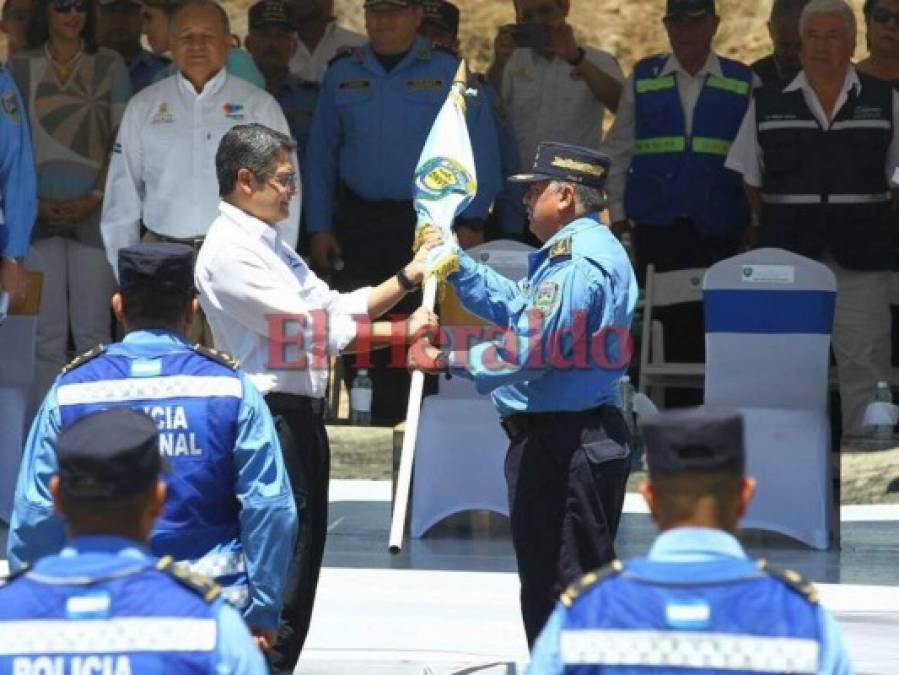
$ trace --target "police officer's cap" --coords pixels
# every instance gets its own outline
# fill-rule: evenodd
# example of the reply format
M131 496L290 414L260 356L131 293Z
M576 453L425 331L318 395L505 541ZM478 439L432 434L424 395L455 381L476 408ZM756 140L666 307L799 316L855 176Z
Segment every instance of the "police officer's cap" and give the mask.
M603 189L611 161L609 157L593 149L554 142L542 142L538 147L533 167L531 172L511 176L507 179L511 182L536 182L546 180L558 180L581 184L598 189Z
M421 0L365 0L363 8L366 10L380 10L401 9L419 6L421 5Z
M692 19L699 20L716 14L715 4L715 0L667 0L665 19L686 20Z
M248 12L248 23L250 30L259 30L270 27L279 27L290 31L294 31L294 16L292 7L282 0L262 0L251 6Z
M120 249L118 257L119 285L125 293L140 288L153 288L190 293L194 292L193 267L193 249L189 246L182 244L163 242L162 243L142 244Z
M685 471L732 471L741 473L745 470L744 429L742 416L737 412L699 407L667 411L645 416L641 421L641 429L650 475L667 474Z
M56 450L58 460L61 491L68 497L79 499L108 499L123 498L146 491L166 468L159 454L157 425L148 415L132 409L119 407L107 409L84 416L62 430L58 438Z
M423 23L433 24L455 36L458 32L460 20L460 10L453 4L444 0L420 0L424 11Z

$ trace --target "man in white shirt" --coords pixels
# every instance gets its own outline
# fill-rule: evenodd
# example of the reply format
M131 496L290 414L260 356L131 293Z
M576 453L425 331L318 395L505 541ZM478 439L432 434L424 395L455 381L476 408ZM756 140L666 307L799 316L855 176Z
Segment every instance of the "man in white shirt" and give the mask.
M571 25L566 20L572 0L514 0L517 24L502 26L494 42L494 59L487 74L488 80L500 94L503 105L515 132L520 158L535 157L539 142L552 141L598 149L602 139L602 127L605 110L617 110L624 74L614 57L606 52L577 44Z
M172 240L198 247L218 209L214 156L222 135L237 123L258 122L288 134L288 126L278 103L267 92L227 73L224 67L231 40L226 13L214 0L188 0L171 19L172 54L180 72L142 90L127 105L109 166L101 222L101 230L108 259L115 270L119 249L136 244L140 238L141 223L149 230L148 237L154 240ZM297 240L300 206L298 194L291 199L290 213L281 225L283 238L292 245Z
M859 72L850 64L856 41L856 24L852 8L842 0L813 0L804 8L800 21L802 71L785 86L776 83L760 89L748 111L725 164L742 175L758 223L754 231L759 245L780 247L822 261L834 272L838 284L833 330L833 346L839 374L843 434L861 434L865 408L879 381L889 379L891 340L889 285L894 259L895 211L891 209L898 192L894 172L899 162L899 96L888 84Z
M267 655L274 673L292 673L308 630L326 536L330 453L322 417L323 399L327 383L329 358L342 352L365 351L376 345L408 340L424 329L436 330L436 316L420 308L402 327L387 321L370 321L388 311L422 282L424 256L433 243L430 239L411 262L382 284L342 294L329 289L283 239L275 226L286 215L298 184L293 141L288 136L258 124L236 126L224 135L215 160L221 201L218 213L198 254L195 275L201 303L213 331L216 346L234 355L264 396L276 421L286 464L300 515L301 533L286 596L277 645Z
M328 64L342 48L361 46L368 41L367 37L339 25L334 17L334 0L290 0L293 12L298 45L290 63L290 72L308 82L321 82Z

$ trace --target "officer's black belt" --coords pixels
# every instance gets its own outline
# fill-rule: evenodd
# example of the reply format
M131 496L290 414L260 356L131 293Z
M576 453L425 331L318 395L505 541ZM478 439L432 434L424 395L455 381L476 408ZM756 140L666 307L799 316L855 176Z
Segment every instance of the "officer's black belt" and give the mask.
M530 413L519 413L501 418L501 426L511 440L539 427L569 423L580 420L601 419L608 414L615 413L620 414L620 410L614 405L604 404L593 408L577 411L561 411Z
M178 238L162 235L152 230L150 230L155 238L162 242L180 244L190 246L197 251L202 245L205 237L203 236L183 238Z
M264 396L266 402L273 411L284 410L302 410L310 412L314 415L319 417L323 416L325 408L325 402L323 398L315 398L303 395L275 392L271 392Z

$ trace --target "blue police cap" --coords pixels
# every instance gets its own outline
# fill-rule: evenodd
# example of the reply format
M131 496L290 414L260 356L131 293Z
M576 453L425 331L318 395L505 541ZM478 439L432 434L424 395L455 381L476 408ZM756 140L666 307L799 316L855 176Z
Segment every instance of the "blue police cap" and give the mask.
M742 473L745 469L744 428L742 416L735 411L699 407L666 411L642 417L640 424L650 475L688 471L734 471Z
M460 10L456 6L445 0L421 0L421 4L424 10L424 14L423 23L428 23L433 24L447 31L454 36L458 34L460 18Z
M116 407L86 415L63 429L59 435L56 448L61 489L69 497L79 499L110 499L127 497L147 490L167 468L160 457L157 425L147 414L128 408Z
M162 243L142 244L120 249L118 256L119 286L125 292L139 288L155 288L192 293L194 289L193 268L194 270L193 250L190 246L175 243L163 242Z
M680 19L694 19L698 20L716 14L715 4L715 0L667 0L665 19L675 18Z
M514 174L507 179L511 182L535 182L545 180L558 180L577 183L602 190L607 176L611 161L609 157L602 153L588 148L553 142L544 142L539 144L531 173Z
M259 30L268 27L279 27L290 31L294 31L294 16L292 6L283 0L261 0L250 7L248 11L248 25L251 30Z

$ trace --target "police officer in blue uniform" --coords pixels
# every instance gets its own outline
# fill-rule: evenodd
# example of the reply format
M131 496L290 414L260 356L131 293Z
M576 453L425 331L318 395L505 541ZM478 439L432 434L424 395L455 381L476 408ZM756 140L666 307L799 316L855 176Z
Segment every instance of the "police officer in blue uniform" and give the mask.
M480 394L491 393L511 442L505 464L513 539L521 582L522 611L529 644L533 644L562 589L587 571L614 559L613 543L621 515L630 461L629 433L620 409L619 381L628 366L631 351L629 331L638 291L627 253L599 217L606 200L602 189L609 164L608 157L589 149L555 143L541 143L532 172L511 178L530 185L526 200L532 233L545 244L530 256L528 277L515 284L460 252L460 270L449 277L463 305L472 313L508 330L501 340L483 342L467 350L457 343L440 348L421 342L410 350L410 366L429 372L443 371L473 379Z
M290 5L283 0L261 0L250 7L248 13L248 31L245 47L266 79L266 90L277 100L287 120L291 135L298 145L302 171L303 175L306 168L302 166L303 150L307 147L310 127L319 93L320 83L307 81L290 72L289 64L297 48L294 14Z
M0 293L7 292L13 300L20 300L26 293L26 278L23 261L30 244L31 235L37 212L36 181L29 127L21 96L8 70L0 66L0 204L2 208L0 215Z
M146 414L126 408L115 408L86 415L63 430L57 440L58 473L50 478L48 488L56 508L65 516L70 539L61 553L38 560L32 569L22 568L0 584L0 673L20 675L44 673L223 673L251 675L267 673L262 657L236 610L223 602L219 586L172 563L172 558L158 559L148 554L146 544L154 521L163 510L167 491L158 444L159 431L155 422Z
M735 535L755 489L755 480L745 475L744 426L738 413L700 408L670 411L646 417L641 424L649 466L649 481L640 487L660 532L647 557L609 566L585 576L566 591L535 646L529 675L665 672L716 673L722 671L839 674L851 673L850 662L834 620L818 603L815 587L792 571L780 572L747 557Z
M344 264L333 280L335 289L346 291L375 284L392 275L406 263L413 240L416 218L412 201L414 171L429 132L457 71L459 60L451 51L431 46L416 33L424 15L419 0L366 0L364 5L369 44L348 50L334 59L327 70L313 120L305 162L304 191L305 213L313 265L320 271L330 271L339 257ZM502 185L496 125L490 105L474 96L469 103L467 118L474 153L479 192L460 218L483 220ZM375 422L392 424L404 418L410 377L402 368L387 368L390 350L373 353L369 373L373 382L372 416ZM396 313L409 313L421 303L417 292L395 308ZM348 381L353 378L355 358L347 357L344 362Z
M110 407L132 407L150 415L159 428L159 453L172 464L165 510L153 529L150 543L153 554L170 555L223 585L225 598L240 609L251 630L263 639L273 642L297 528L297 515L273 420L261 395L229 355L186 343L182 337L197 309L193 283L193 249L185 245L160 242L121 249L119 256L120 291L113 297L113 309L129 331L121 343L98 347L69 363L53 385L34 420L24 452L17 484L7 550L13 569L59 550L64 543L63 520L54 513L48 483L57 466L53 448L60 432L87 414Z

